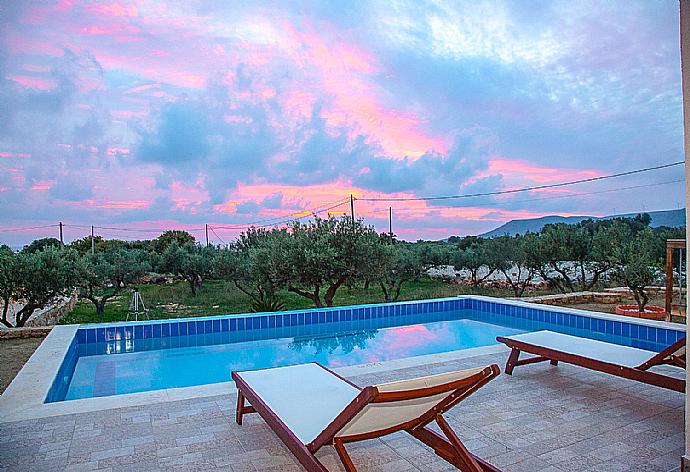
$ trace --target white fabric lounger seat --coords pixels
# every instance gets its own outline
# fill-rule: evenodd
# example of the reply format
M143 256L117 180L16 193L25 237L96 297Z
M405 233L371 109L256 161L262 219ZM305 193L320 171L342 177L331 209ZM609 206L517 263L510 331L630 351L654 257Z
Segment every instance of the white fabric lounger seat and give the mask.
M308 444L316 438L355 397L360 394L360 389L356 388L317 364L306 364L243 372L238 373L267 405L304 444Z
M236 421L241 426L243 414L258 412L308 471L323 472L327 470L314 454L325 445L334 446L347 472L356 470L343 444L379 437L399 431L405 431L429 446L440 456L462 470L473 472L499 472L496 468L470 453L442 415L498 375L501 371L496 365L440 374L360 388L319 364L313 363L252 371L232 372L238 391ZM444 436L426 427L432 421L437 423Z
M652 351L544 330L519 335L495 338L500 342L506 344L511 350L504 372L510 376L516 366L548 361L553 365L563 362L661 387L683 392L685 391L685 382L682 378L649 371L652 367L665 364L685 368L685 337L658 353ZM519 359L522 351L536 356L523 359Z
M544 330L535 332L512 336L507 336L506 338L544 347L558 351L572 354L609 363L631 367L639 366L656 354L656 352L585 338Z

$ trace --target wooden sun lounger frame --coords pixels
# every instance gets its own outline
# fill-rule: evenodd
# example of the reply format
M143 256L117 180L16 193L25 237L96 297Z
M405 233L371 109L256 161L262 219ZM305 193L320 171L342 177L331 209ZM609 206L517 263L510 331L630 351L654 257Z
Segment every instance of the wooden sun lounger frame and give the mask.
M681 392L685 392L685 379L680 379L657 373L648 371L651 367L665 364L686 368L686 355L676 356L676 352L685 345L685 337L652 357L641 365L634 367L624 366L561 351L519 340L498 336L496 340L511 348L511 352L507 361L504 372L510 376L516 366L548 361L555 366L560 361L576 365L593 370ZM535 355L536 356L520 360L521 351Z
M360 390L360 394L309 444L303 444L287 426L235 371L231 373L238 389L236 421L241 426L243 414L258 413L278 436L305 468L311 472L328 472L323 464L315 457L315 453L324 445L333 445L346 470L350 472L355 472L356 468L345 448L344 444L380 437L402 430L407 432L434 450L436 454L463 471L480 472L501 472L497 468L470 453L442 415L491 380L500 374L500 368L494 364L467 378L441 385L400 392L379 392L375 385L362 388L321 365L317 364L328 372ZM385 403L431 396L452 391L448 397L416 419L382 430L347 436L336 436L339 431L363 409L370 403ZM426 427L434 420L446 438ZM246 399L250 405L244 404Z

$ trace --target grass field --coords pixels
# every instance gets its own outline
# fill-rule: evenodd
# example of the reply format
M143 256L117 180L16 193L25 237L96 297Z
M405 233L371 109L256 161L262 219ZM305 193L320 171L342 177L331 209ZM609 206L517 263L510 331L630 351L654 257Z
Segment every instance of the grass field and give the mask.
M212 280L205 282L203 287L196 297L192 296L189 287L182 281L169 284L139 286L140 293L148 309L148 316L152 319L160 319L215 315L251 312L251 299L237 289L232 283ZM513 295L508 291L502 292L495 289L475 288L447 283L443 281L426 278L404 284L399 301L435 298L466 294L477 294L508 297ZM117 321L124 321L127 317L128 306L132 297L132 289L122 290L120 295L108 301L104 314L97 314L94 305L88 300L81 299L71 314L62 320L60 324L85 323L95 323ZM362 287L343 287L337 292L334 302L336 306L383 302L383 295L377 286L372 285L367 290ZM285 291L278 295L287 310L313 308L311 301L292 293Z

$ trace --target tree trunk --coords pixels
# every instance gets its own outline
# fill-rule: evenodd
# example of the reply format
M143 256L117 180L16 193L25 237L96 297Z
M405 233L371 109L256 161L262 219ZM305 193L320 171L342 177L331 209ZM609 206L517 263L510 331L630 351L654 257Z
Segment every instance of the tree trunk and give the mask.
M380 287L384 295L384 302L390 302L390 297L389 292L385 283L381 281L382 282L379 282Z
M242 286L237 280L233 280L234 285L242 292L246 295L250 297L254 302L259 303L263 302L264 301L264 297L260 290L259 289L259 294L258 296Z
M288 286L288 291L295 293L308 299L312 301L317 309L323 307L320 297L320 287L316 286L313 293L308 292L292 286Z
M648 297L643 288L632 289L633 295L638 305L640 315L644 312L645 307L648 302Z
M395 288L395 296L394 296L392 301L398 301L400 295L402 283L403 283L403 280L399 280Z
M480 278L477 285L483 282L489 278L494 272L497 269L488 268L488 270L487 274L483 277Z
M9 297L3 297L4 306L3 308L2 319L0 320L6 327L11 328L13 327L11 323L7 320L7 316L9 309L9 301L10 303Z
M325 304L329 307L333 307L333 299L337 290L341 285L347 281L348 277L346 276L342 276L337 279L335 283L330 286L327 290L324 297Z
M23 308L16 313L15 320L15 327L23 327L29 318L36 309L41 307L40 305L32 304L26 304Z

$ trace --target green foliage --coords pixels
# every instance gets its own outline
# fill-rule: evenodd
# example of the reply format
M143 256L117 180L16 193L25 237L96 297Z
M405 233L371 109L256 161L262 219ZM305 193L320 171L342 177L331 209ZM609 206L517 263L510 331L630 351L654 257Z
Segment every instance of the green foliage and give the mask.
M67 295L76 284L79 276L77 252L72 249L61 249L53 246L49 246L35 253L23 252L17 255L15 267L15 278L19 281L14 296L19 300L23 300L25 304L23 308L16 313L14 326L23 326L34 311L45 306L60 296Z
M173 244L175 244L179 247L183 247L190 244L195 244L195 238L188 232L180 230L170 230L164 232L150 243L150 249L155 252L161 254Z
M644 228L635 235L629 230L624 236L619 245L614 248L611 256L615 265L614 277L623 283L632 291L639 308L641 314L649 300L646 288L654 283L658 273L662 267L660 261L656 256L656 247L657 239L652 231L648 228Z
M125 241L115 240L107 240L97 234L93 239L94 245L94 252L98 253L117 248L124 248L128 245ZM75 250L80 254L83 255L91 253L92 248L91 235L83 238L75 240L67 246Z
M113 283L117 288L124 288L144 275L152 269L152 265L150 261L150 257L148 253L140 249L128 249L124 247L113 246L103 252L103 256L104 260L110 267Z
M177 275L183 278L188 282L192 294L194 297L202 286L204 281L212 272L216 249L210 246L202 248L195 244L189 243L180 246L174 241L162 252L158 267L161 272Z
M403 283L420 277L423 273L423 267L418 253L407 244L396 241L392 243L380 245L377 249L377 254L372 254L372 263L370 267L371 273L369 274L379 281L379 285L384 295L384 301L388 302L397 301L400 296Z
M285 247L285 258L281 260L280 270L289 276L288 290L311 300L316 307L332 306L335 294L340 287L351 279L361 278L370 272L374 263L371 259L379 244L379 236L371 226L366 226L360 221L353 221L349 217L322 219L317 217L314 221L306 223L294 222L290 229L290 236Z
M538 244L536 234L529 233L524 236L518 235L514 237L504 236L493 238L486 241L486 251L490 252L495 258L494 262L496 269L501 272L513 291L515 297L521 297L531 283L538 269L538 262L534 258L531 249L536 244Z
M504 258L503 254L492 249L491 244L487 244L487 240L480 238L472 237L468 237L463 239L456 249L451 254L450 261L456 270L466 270L470 272L470 276L473 286L477 286L493 274L502 262ZM479 274L482 268L486 269L485 273L481 276Z
M285 303L280 300L275 298L268 299L259 301L258 300L254 300L251 305L251 311L255 313L272 312L282 311L285 310Z
M2 298L3 306L2 317L0 321L7 327L13 327L7 318L10 302L15 292L19 287L19 280L17 277L17 255L6 246L3 246L0 250L0 298Z
M285 230L274 229L270 230L250 228L245 232L240 234L236 242L231 247L219 251L214 262L213 272L215 277L233 282L237 288L250 297L258 305L270 304L275 298L276 292L287 285L289 272L285 272L282 266L290 236Z
M429 242L419 242L414 246L416 246L421 263L427 268L449 264L450 260L452 247L448 244Z
M229 281L219 280L206 280L203 289L196 296L192 296L186 281L179 280L173 283L163 284L140 285L139 290L149 310L148 314L151 319L163 319L251 312L252 300ZM407 281L402 288L399 301L416 300L454 296L464 294L474 294L500 296L511 296L511 291L457 285L426 277ZM109 300L103 313L97 314L91 301L80 301L72 312L60 324L83 323L95 323L123 321L127 318L127 310L131 297L131 292L123 290ZM373 284L369 289L363 289L361 285L354 287L343 286L336 294L333 301L333 306L340 306L369 303L380 303L382 299L380 286ZM313 307L313 303L306 298L282 289L276 295L285 305L284 310L295 310Z
M23 248L21 252L26 253L35 253L49 247L54 247L58 248L62 246L61 241L55 238L50 237L48 238L43 238L32 241L31 243Z

